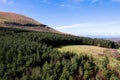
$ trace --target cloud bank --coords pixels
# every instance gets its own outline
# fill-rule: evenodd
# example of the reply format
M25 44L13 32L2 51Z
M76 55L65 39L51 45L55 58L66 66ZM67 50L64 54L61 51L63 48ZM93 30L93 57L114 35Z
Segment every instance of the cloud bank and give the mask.
M56 29L66 33L68 33L76 35L120 35L119 29L120 25L120 21L111 21L111 22L97 23L93 22L89 22L77 24L68 25L64 26L56 27Z

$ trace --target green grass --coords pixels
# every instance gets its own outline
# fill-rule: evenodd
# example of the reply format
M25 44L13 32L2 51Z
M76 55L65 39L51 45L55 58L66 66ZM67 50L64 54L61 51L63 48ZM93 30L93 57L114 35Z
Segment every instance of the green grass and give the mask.
M96 56L100 55L98 56L102 55L100 56L105 55L107 55L104 53L110 53L110 49L106 48L99 47L95 46L81 45L71 45L69 46L63 46L59 48L57 48L59 51L64 52L70 51L71 52L77 53L78 55L82 53L83 54L91 55Z
M120 47L117 51L120 53Z
M90 56L92 55L97 61L95 62L101 61L106 57L108 57L110 62L109 64L111 67L112 68L120 67L120 60L118 60L112 56L114 55L110 54L112 53L112 49L104 48L95 46L81 45L71 45L67 46L63 46L59 48L57 48L59 51L64 52L69 52L67 51L77 53L78 55L82 54L86 54ZM101 63L97 63L97 64L102 65ZM116 50L120 52L120 49Z

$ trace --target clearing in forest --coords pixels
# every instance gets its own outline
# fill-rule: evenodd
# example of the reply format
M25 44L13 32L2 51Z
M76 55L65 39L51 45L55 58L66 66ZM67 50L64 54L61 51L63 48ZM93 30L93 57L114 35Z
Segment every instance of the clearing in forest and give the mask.
M97 61L100 60L100 61L104 59L106 57L108 57L110 62L110 64L109 62L110 66L114 68L119 66L120 68L120 63L119 65L120 61L120 49L114 49L104 48L96 46L82 45L69 45L67 46L62 46L58 48L57 49L62 52L71 52L79 54L78 55L82 54L86 54L90 56L92 55Z

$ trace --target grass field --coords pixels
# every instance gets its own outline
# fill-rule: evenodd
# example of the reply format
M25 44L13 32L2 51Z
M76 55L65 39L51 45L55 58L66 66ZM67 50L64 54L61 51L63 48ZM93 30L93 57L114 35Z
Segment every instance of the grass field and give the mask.
M59 48L56 48L60 51L63 52L69 52L67 51L71 52L79 54L78 55L82 54L86 54L91 56L92 55L97 61L100 60L102 61L105 57L108 57L110 62L111 63L109 63L112 68L120 67L120 60L118 60L115 56L115 54L120 53L120 49L115 50L117 49L111 49L94 46L82 45L69 45L67 46L63 46Z
M120 53L120 47L117 51Z
M81 45L71 45L69 46L63 46L59 48L58 49L58 50L64 52L68 52L66 51L77 53L78 55L81 54L85 54L89 55L98 56L99 55L100 56L105 55L111 53L111 50L106 48L99 47L95 46Z

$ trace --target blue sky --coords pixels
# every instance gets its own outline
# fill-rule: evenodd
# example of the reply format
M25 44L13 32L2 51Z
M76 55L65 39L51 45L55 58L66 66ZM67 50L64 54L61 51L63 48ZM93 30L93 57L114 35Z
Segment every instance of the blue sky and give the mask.
M0 0L0 11L4 11L11 12L19 13L30 17L35 19L42 23L46 24L60 31L67 33L83 36L94 35L101 35L116 36L120 36L120 0Z

